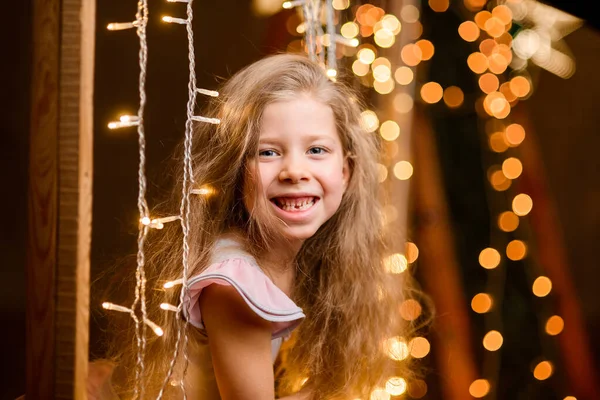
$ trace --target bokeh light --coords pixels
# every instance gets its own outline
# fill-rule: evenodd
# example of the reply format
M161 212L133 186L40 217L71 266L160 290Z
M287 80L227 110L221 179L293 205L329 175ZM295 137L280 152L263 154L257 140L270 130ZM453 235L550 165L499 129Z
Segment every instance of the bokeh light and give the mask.
M516 230L519 225L519 217L511 211L507 211L500 214L498 218L498 225L501 230L505 232L511 232Z
M552 315L547 321L545 325L545 330L548 335L554 336L559 334L563 331L564 327L564 321L561 317L557 315Z
M533 204L532 200L530 196L526 194L519 194L512 200L512 208L514 213L519 216L524 216L528 214L532 210Z
M517 146L521 144L525 138L525 131L523 127L516 123L514 123L506 127L505 136L508 143L513 147Z
M409 383L408 388L408 395L414 399L418 399L424 397L427 393L427 385L425 381L421 380L414 380Z
M429 0L428 4L433 11L438 12L442 12L446 11L449 7L449 0Z
M416 44L409 43L402 48L400 53L402 61L408 66L415 66L419 64L422 59L422 52L419 46L415 45Z
M395 396L399 396L406 392L407 388L407 384L406 380L400 377L392 377L387 380L386 385L386 390L390 395Z
M533 372L534 377L539 380L545 380L549 378L552 374L553 372L553 364L548 361L542 361L536 365Z
M520 160L514 157L510 157L505 160L502 165L502 170L505 176L509 179L517 179L521 174L523 170L522 164Z
M489 294L485 293L479 293L473 297L471 301L471 307L474 312L481 314L488 312L491 308L493 304L492 298Z
M383 122L380 127L380 134L382 138L388 141L392 141L398 138L400 134L400 128L398 124L394 121L389 120Z
M387 272L394 274L399 274L406 271L408 263L406 258L403 254L395 253L385 258L384 263Z
M485 73L479 77L479 86L482 91L487 94L494 92L499 88L499 80L497 76L491 73Z
M407 321L413 321L420 316L422 312L422 308L418 301L411 299L407 299L400 304L399 311L402 318Z
M423 358L429 354L431 346L429 342L426 338L422 337L414 337L409 343L410 355L415 358Z
M427 103L431 104L439 102L443 96L443 90L440 84L436 82L428 82L423 85L420 90L421 98Z
M413 80L414 76L412 69L406 66L402 66L398 68L397 68L394 74L394 77L397 83L401 85L406 85L410 84Z
M485 379L478 379L471 383L469 387L469 392L473 397L477 398L481 398L485 396L489 393L490 389L490 385L488 381Z
M486 248L480 252L479 259L479 263L483 268L488 269L492 269L496 268L499 264L501 259L500 253L496 249L490 248Z
M443 94L443 98L446 105L450 108L455 108L459 107L463 104L464 100L464 93L459 87L455 86L449 86L444 90Z
M433 57L435 50L433 45L430 41L425 39L422 39L418 41L414 44L421 50L421 60L425 61L430 59Z
M374 132L378 129L379 125L379 120L377 116L374 111L366 110L361 113L361 124L362 128L369 132Z
M483 345L486 350L491 351L497 351L502 346L503 342L503 338L500 332L495 330L491 330L485 335L483 339Z
M508 259L515 261L521 260L526 256L527 252L527 246L523 241L519 240L513 240L507 244L506 253Z
M458 32L461 38L468 42L472 42L476 41L479 37L480 33L480 29L474 22L470 21L465 21L459 25Z
M411 163L407 161L401 161L397 163L396 163L393 168L393 172L395 177L400 180L409 180L413 173L413 167Z
M407 93L397 93L394 98L393 104L395 111L401 114L405 114L411 111L414 105L414 101L412 97Z
M384 342L384 349L389 358L394 360L399 361L406 359L409 355L409 351L408 346L404 338L396 336L388 339Z
M552 287L552 282L548 277L544 276L539 276L541 277L536 278L532 286L532 291L535 296L540 297L544 297L548 295L551 291Z
M487 70L488 66L488 58L483 54L479 52L476 52L469 55L467 59L467 63L470 69L474 72L478 74L482 74Z

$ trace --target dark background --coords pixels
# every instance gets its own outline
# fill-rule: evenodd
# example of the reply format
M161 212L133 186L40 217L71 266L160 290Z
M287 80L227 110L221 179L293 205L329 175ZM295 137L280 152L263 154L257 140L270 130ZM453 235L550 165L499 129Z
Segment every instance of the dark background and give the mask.
M600 92L600 44L599 21L588 1L547 2L588 20L585 26L565 38L577 62L577 73L567 81L541 70L533 96L523 103L537 132L544 162L564 233L573 278L587 324L595 359L600 359L600 302L597 297L598 267L597 241L600 237L600 187L598 154L600 117L597 108ZM126 112L134 113L137 102L137 38L134 31L107 32L104 27L110 22L133 20L136 5L134 1L104 0L97 5L97 22L94 145L94 190L92 248L92 276L96 279L92 288L91 333L91 355L101 355L104 347L102 330L107 325L104 315L98 308L105 286L110 283L115 259L134 251L136 238L137 142L134 129L110 132L106 127L107 122ZM2 124L0 167L2 178L2 224L0 245L4 283L0 303L4 333L0 399L12 399L25 391L25 250L27 222L27 175L31 57L31 1L16 1L5 4L6 12L0 30L2 39L0 73ZM151 0L149 34L148 95L147 120L149 199L160 197L167 184L162 173L173 146L183 135L187 89L187 45L184 26L159 23L158 15L184 16L184 6ZM248 1L221 0L217 2L198 2L195 20L198 86L211 89L243 66L267 54L285 50L290 37L285 28L286 11L268 18L253 16ZM424 12L423 22L436 21L430 30L425 24L424 37L433 41L437 49L444 49L443 26L453 26L452 15L444 19ZM459 232L477 229L455 213L460 204L450 203ZM441 162L452 158L451 146L441 146ZM434 128L447 126L445 117L433 115ZM435 74L445 67L440 50L437 70L434 64L429 73ZM460 195L451 189L457 186L447 181L448 197L451 201ZM464 175L457 183L465 183Z

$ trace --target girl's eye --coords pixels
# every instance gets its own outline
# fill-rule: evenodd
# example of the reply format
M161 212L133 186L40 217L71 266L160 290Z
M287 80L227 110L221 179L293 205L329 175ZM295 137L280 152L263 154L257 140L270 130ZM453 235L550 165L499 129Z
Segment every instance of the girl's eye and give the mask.
M309 149L309 153L313 155L321 155L326 153L326 149L325 149L321 147L313 147Z
M263 151L259 151L259 156L262 157L272 157L277 155L277 152L273 150L261 150Z

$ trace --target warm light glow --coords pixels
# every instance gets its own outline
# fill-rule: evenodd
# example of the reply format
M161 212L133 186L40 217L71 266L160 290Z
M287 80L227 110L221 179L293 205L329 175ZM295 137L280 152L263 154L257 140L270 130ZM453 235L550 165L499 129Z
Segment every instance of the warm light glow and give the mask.
M370 400L390 400L390 395L385 389L381 388L376 388L371 392L370 396Z
M577 398L573 396L567 396L562 400L577 400Z
M428 355L430 351L430 347L431 347L429 342L426 338L422 337L416 337L411 340L408 347L409 347L411 356L415 358L422 358Z
M395 42L395 36L393 32L386 29L381 29L377 31L376 31L374 35L374 40L376 44L380 47L385 48L390 48Z
M480 379L476 380L471 384L469 388L469 392L473 397L477 398L481 398L485 396L489 393L490 387L490 386L489 382L485 379Z
M382 138L388 141L392 141L398 138L400 134L400 128L398 124L394 121L389 120L382 123L380 127L380 134Z
M521 98L525 97L529 94L531 89L531 85L528 79L523 76L517 76L512 78L510 82L510 88L513 93L517 96Z
M455 86L448 86L444 91L443 95L443 99L446 105L451 108L455 108L459 107L463 104L464 98L464 93L459 87Z
M141 218L140 222L144 225L148 226L151 222L151 219L149 217L145 216L146 217Z
M499 264L501 259L500 254L498 251L492 248L486 248L480 252L479 259L479 264L484 268L488 269L492 269L496 268Z
M346 38L349 39L355 38L359 33L359 25L354 22L350 21L343 24L340 30L341 35Z
M505 56L499 53L494 53L488 57L488 67L491 72L495 74L501 74L506 71L509 64L509 61L505 57Z
M357 53L357 58L364 64L370 64L374 61L376 56L375 52L371 49L367 47L365 47L360 49Z
M492 37L497 38L495 37L500 37L505 31L505 26L499 18L495 17L492 16L491 18L487 19L484 25L484 28L487 33Z
M495 91L499 88L499 80L497 76L491 73L485 73L479 77L479 86L482 91L487 94L491 93Z
M389 357L394 360L399 361L403 360L407 358L409 354L408 346L404 338L396 336L397 337L392 337L386 340L384 344L384 348Z
M350 1L348 0L333 0L332 3L332 7L337 10L343 10L348 8L350 4Z
M548 335L554 336L559 334L563 331L564 327L564 321L560 316L556 315L554 315L549 318L546 323L545 328L546 331Z
M511 180L507 179L501 170L494 170L489 176L490 183L496 191L504 191L508 189L511 185Z
M375 59L372 63L371 68L375 69L377 67L380 65L384 65L390 69L391 71L391 63L389 59L385 57L382 56Z
M553 372L553 365L548 361L543 361L539 363L538 363L534 369L533 374L536 379L541 380L545 380L549 378L552 374Z
M422 58L422 52L420 48L414 44L407 44L402 48L401 53L401 58L404 63L408 66L415 66L419 64Z
M470 69L474 72L478 74L482 74L487 70L488 66L488 58L483 54L479 52L476 52L469 55L467 59L467 63Z
M510 125L506 127L505 136L507 141L512 147L517 146L522 143L525 137L525 129L520 125L515 123Z
M497 153L501 153L505 151L509 148L509 146L505 139L503 132L495 132L490 135L488 139L489 141L489 145L492 150Z
M485 293L479 293L473 297L471 303L471 307L474 312L481 314L488 312L491 308L493 304L492 298L489 294Z
M430 41L425 39L421 39L414 44L419 47L421 51L421 60L425 61L431 59L434 54L435 49L433 45Z
M381 82L385 82L391 79L391 71L388 65L380 64L382 65L378 65L373 68L373 76L375 80L376 81Z
M384 95L390 93L394 90L395 86L395 81L392 79L388 79L388 80L383 82L376 80L373 83L373 87L377 93Z
M394 77L397 83L401 85L407 85L411 83L414 77L414 73L413 72L409 67L405 66L400 66L402 67L397 68L394 74Z
M438 12L445 12L449 7L449 0L429 0L428 4L433 11Z
M518 194L513 200L512 204L512 208L514 213L519 216L524 216L528 214L532 209L533 203L531 197L526 194Z
M370 69L370 68L368 64L364 64L360 59L358 59L353 62L352 66L352 70L355 75L360 76L365 76L369 73Z
M503 338L500 332L492 330L485 335L483 339L483 345L486 350L491 351L497 351L502 346L503 342Z
M487 0L463 0L463 2L465 6L469 11L474 12L480 10L484 7L487 2Z
M500 91L505 97L509 102L513 102L517 100L517 96L511 91L509 82L505 82L500 85L499 91Z
M505 232L511 232L517 229L519 222L519 217L511 211L507 211L500 214L498 218L498 225L501 230Z
M395 396L399 396L403 394L407 389L407 385L406 380L400 377L390 377L386 383L386 390L390 395Z
M517 179L521 174L523 170L522 164L520 160L514 157L510 157L505 160L502 165L502 170L505 176L509 179Z
M378 173L378 182L381 183L385 181L387 179L388 173L387 167L382 164L377 163Z
M413 380L408 386L408 392L409 396L415 399L421 398L426 395L427 391L427 385L425 381L421 380Z
M400 22L396 16L392 14L387 14L382 17L381 21L380 21L383 28L390 31L395 35L398 35L400 32L402 27Z
M512 19L513 17L511 9L508 6L504 5L498 5L492 9L492 16L499 19L500 20L502 24L507 25L512 23Z
M409 321L413 321L418 318L421 314L422 308L418 301L411 299L407 299L401 303L399 310L401 317L405 320Z
M549 278L544 276L539 276L534 282L532 287L532 291L535 296L540 297L544 297L548 295L551 291L552 287L552 283Z
M401 161L397 163L396 163L393 168L393 172L396 178L400 180L409 180L413 173L413 167L410 162L406 161Z
M472 42L476 41L479 37L480 33L480 29L474 22L470 21L465 21L459 25L458 32L461 38L468 42Z
M408 263L406 257L402 254L396 253L387 257L384 261L384 265L387 272L394 274L399 274L406 271Z
M481 30L485 30L485 24L492 16L492 14L488 11L484 10L479 12L475 15L474 20L477 25Z
M443 95L443 90L440 84L436 82L428 82L422 86L420 91L421 97L426 103L433 104L438 102L442 99Z
M415 243L410 242L406 242L406 255L408 263L414 263L417 259L419 255L419 250Z
M418 8L416 6L412 5L404 5L401 10L400 15L403 20L408 23L413 23L418 21L420 17L420 12Z
M405 114L411 111L413 107L414 103L413 98L407 93L397 93L394 98L393 104L395 111L401 114Z
M373 111L370 110L366 110L361 113L361 126L368 132L373 132L377 130L379 126L379 120L377 116Z

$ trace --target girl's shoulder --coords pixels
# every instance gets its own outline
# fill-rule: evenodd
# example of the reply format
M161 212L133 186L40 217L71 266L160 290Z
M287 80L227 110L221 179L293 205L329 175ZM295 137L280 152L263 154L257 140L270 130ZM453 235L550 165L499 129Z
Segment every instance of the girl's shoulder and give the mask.
M252 255L245 251L242 242L231 237L225 237L216 241L213 249L211 258L206 269L188 280L189 296L190 300L186 311L190 323L203 330L204 328L199 302L203 289L213 284L232 286L244 301L250 310L262 318L272 323L273 331L273 339L288 335L292 330L296 328L305 316L300 308L280 289L263 272Z

